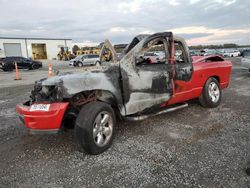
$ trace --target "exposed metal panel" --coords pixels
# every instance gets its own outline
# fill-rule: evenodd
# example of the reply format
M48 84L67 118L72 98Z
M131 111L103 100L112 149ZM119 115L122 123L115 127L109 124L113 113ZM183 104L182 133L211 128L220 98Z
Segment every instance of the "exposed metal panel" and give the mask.
M4 48L5 55L6 57L9 56L22 56L21 45L20 43L5 43L3 44Z

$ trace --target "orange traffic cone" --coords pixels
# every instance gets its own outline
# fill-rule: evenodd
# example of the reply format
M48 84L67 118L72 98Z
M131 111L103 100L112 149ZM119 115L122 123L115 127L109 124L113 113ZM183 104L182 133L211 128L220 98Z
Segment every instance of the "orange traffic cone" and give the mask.
M52 77L52 64L49 64L49 68L48 75L50 77Z
M16 61L15 64L15 79L13 80L21 80L21 78L19 76L19 72L18 67Z

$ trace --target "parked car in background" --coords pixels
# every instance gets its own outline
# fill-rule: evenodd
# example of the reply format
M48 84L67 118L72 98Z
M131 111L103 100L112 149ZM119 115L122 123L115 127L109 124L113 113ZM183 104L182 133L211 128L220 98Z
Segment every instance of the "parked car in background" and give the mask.
M151 63L159 63L163 61L164 61L165 56L164 52L163 54L161 54L157 52L151 51L152 52L147 52L145 53L143 58L147 58L150 64Z
M242 54L241 64L243 68L248 70L250 73L250 50L246 50L248 51L243 51Z
M190 50L190 55L193 56L200 56L201 54L200 50Z
M85 65L96 65L100 63L100 60L99 55L89 54L87 55L82 55L78 56L75 58L71 60L70 61L69 65L72 66L76 66L81 67Z
M231 50L229 51L225 51L223 55L225 57L237 57L241 55L239 54L241 54L239 50Z
M6 57L4 58L0 58L0 69L2 69L4 71L13 71L11 70L15 69L15 62L17 63L17 67L20 69L37 69L42 67L42 62L38 61L35 61L27 58L21 57Z
M223 56L223 52L222 52L219 50L214 49L211 49L207 50L204 54L204 56L214 55L218 55Z
M206 52L206 50L200 50L198 56L204 56Z

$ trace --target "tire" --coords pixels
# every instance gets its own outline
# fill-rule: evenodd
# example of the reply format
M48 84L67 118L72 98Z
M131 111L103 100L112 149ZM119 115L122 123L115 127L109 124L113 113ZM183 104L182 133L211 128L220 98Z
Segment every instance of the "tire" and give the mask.
M39 65L35 64L32 64L32 65L31 69L34 70L39 68Z
M101 66L101 65L100 61L96 61L95 66Z
M111 145L114 137L116 125L116 121L114 112L110 105L102 102L92 102L83 106L76 120L75 127L75 136L78 142L85 151L90 154L94 155L99 154L103 152L108 149ZM105 120L106 124L101 122Z
M78 63L77 61L77 66L79 67L83 67L83 63L79 61Z
M219 83L218 83L217 79L216 79L212 77L207 80L203 88L201 96L199 98L200 104L204 107L210 108L214 108L220 105L222 95Z

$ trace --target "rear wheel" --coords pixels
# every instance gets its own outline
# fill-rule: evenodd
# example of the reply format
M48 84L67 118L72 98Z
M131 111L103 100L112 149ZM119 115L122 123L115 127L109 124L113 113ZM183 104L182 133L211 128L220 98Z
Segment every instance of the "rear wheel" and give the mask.
M108 104L101 102L93 102L87 104L83 106L76 120L75 129L75 135L78 141L82 147L87 153L92 154L98 154L103 152L108 149L111 145L114 135L116 123L114 112L112 108Z
M78 67L82 67L83 65L83 63L79 61L78 60L77 65Z
M220 104L221 100L221 91L220 86L217 80L218 79L213 78L209 78L206 83L203 89L201 96L200 95L199 100L202 106L210 108L212 108L216 107Z
M35 70L33 69L38 69L39 67L39 65L37 64L32 64L32 69Z
M100 66L101 65L100 61L96 61L95 66Z

